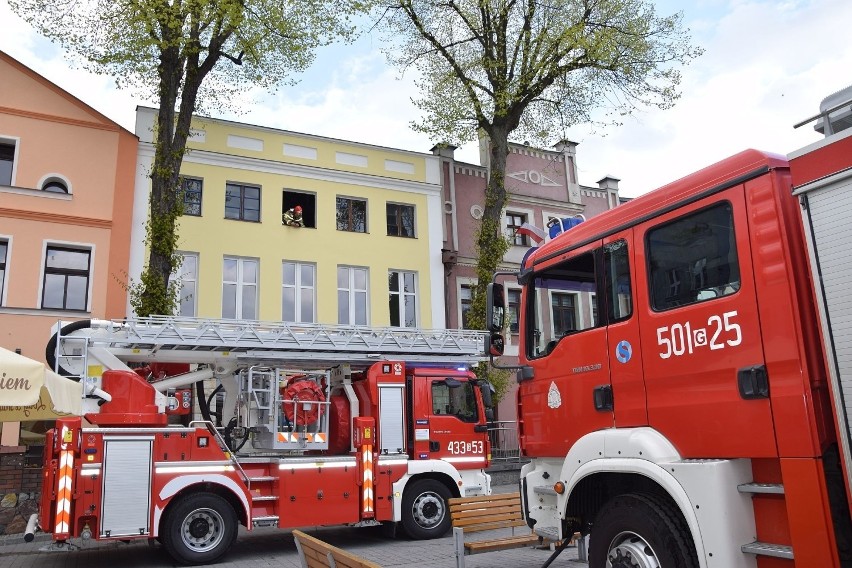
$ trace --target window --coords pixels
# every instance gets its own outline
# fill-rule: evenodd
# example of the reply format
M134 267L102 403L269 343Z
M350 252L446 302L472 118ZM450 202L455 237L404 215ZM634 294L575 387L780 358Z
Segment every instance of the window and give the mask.
M433 414L454 416L465 422L476 422L478 418L477 413L476 399L473 385L468 381L459 381L451 379L444 381L436 381L432 383L432 398Z
M289 262L283 262L282 321L300 323L315 323L316 285L316 268L313 264Z
M386 207L387 219L387 232L388 236L397 236L415 238L415 209L413 205L387 203Z
M395 271L389 271L389 301L390 325L394 327L417 327L416 277L415 272Z
M461 329L472 329L468 320L469 316L469 312L472 306L472 301L474 288L473 285L466 284L462 284L459 289L459 301L461 313Z
M364 200L342 197L337 197L336 202L336 214L337 230L363 233L367 233L367 202Z
M527 216L524 214L508 212L506 212L507 232L511 245L529 247L529 239L526 235L517 233L518 229L525 223L527 222Z
M203 181L197 178L181 177L180 180L183 199L183 215L190 216L201 216L201 210ZM226 204L226 218L227 216L227 202ZM259 210L259 199L257 209ZM226 194L226 202L227 200L227 192Z
M197 289L198 255L194 253L178 253L178 263L175 267L170 279L175 282L178 287L178 304L176 308L176 315L182 316L193 317L197 315Z
M591 324L580 320L578 306L580 295L596 292L596 266L595 259L598 254L594 251L584 253L535 274L533 281L533 289L528 292L528 299L525 306L527 323L524 332L527 336L527 354L531 359L549 354L563 337L590 328ZM536 299L547 300L546 309L538 310L535 303Z
M87 250L55 246L48 246L46 250L42 304L42 309L58 309L86 311L88 304L88 297L91 257L91 251Z
M368 269L354 267L338 266L338 323L352 325L368 325Z
M15 142L7 140L0 140L0 186L11 186L13 181L14 166L15 158L16 146Z
M55 177L46 179L42 186L42 190L47 192L65 194L69 194L68 185L62 180Z
M578 327L577 300L577 295L572 293L553 292L551 297L554 333L554 337L561 337L572 332L577 331Z
M290 209L298 205L302 208L303 227L313 228L317 228L317 218L316 195L312 193L284 190L282 197L282 215Z
M8 241L4 240L0 240L0 305L2 305L3 295L5 284L6 267L8 250Z
M509 326L510 333L515 334L519 334L519 311L521 295L521 291L517 289L507 289L507 319Z
M254 259L237 258L225 257L223 267L223 284L222 317L226 319L257 319L258 275L258 261Z
M654 310L660 311L724 296L735 293L741 287L731 205L726 202L689 215L649 231L647 237L649 286L652 306Z
M632 296L627 243L621 240L604 246L604 262L606 274L605 282L607 303L606 312L609 323L629 318L632 313ZM593 326L597 320L597 306L593 300Z
M225 218L239 220L256 222L260 222L260 196L261 188L257 186L253 186L234 183L226 183L225 211Z

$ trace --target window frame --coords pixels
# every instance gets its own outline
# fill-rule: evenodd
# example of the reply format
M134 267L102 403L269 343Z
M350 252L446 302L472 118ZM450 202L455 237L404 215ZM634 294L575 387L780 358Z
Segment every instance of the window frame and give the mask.
M260 223L262 219L262 186L255 184L241 182L227 181L225 189L225 202L224 219L246 222ZM246 211L254 211L254 209L246 209L245 189L257 189L257 219L246 219ZM231 188L239 188L239 217L233 217L228 215L229 208L228 203L228 190Z
M662 313L730 296L736 295L742 287L742 270L737 239L737 230L734 217L734 205L727 199L723 199L688 212L647 229L643 239L645 258L646 284L648 292L648 304L653 313ZM708 286L704 289L730 287L733 291L720 295L703 298L698 298L696 293L696 299L667 306L657 306L656 302L654 278L658 273L667 271L660 271L655 269L652 264L655 260L654 250L652 248L651 238L654 233L716 209L723 209L727 209L729 223L727 230L730 238L727 244L729 249L726 253L736 264L729 263L727 267L733 266L736 270L737 280L730 279L722 286ZM682 264L689 265L685 260ZM738 285L733 288L733 284Z
M528 223L531 216L529 212L523 211L514 208L512 209L506 209L504 213L504 218L505 228L508 237L511 241L511 246L525 247L528 248L531 246L529 236L522 234L518 234L517 231L524 223ZM521 221L517 224L513 223L516 219Z
M181 262L174 269L170 278L178 281L178 290L177 303L175 307L175 316L186 317L196 317L198 305L197 298L198 293L199 253L195 252L181 251L176 251L176 255L181 257ZM193 258L195 263L194 278L187 278L181 270L187 258ZM188 298L191 305L191 314L184 314L183 309L186 304L185 298ZM187 294L184 293L188 287L186 283L191 283L191 292Z
M281 212L282 216L292 207L299 204L302 208L302 220L303 224L301 228L310 228L315 229L318 227L317 202L317 194L314 192L299 190L291 188L282 188L282 208Z
M260 259L251 257L244 257L223 255L222 270L221 309L222 319L242 319L257 320L259 311L259 291L260 269ZM254 286L254 317L246 317L243 313L243 288L247 286ZM235 300L234 317L225 316L225 287L230 284L235 285ZM233 281L225 280L225 262L230 260L237 262L237 280ZM253 262L255 265L255 271L256 279L254 283L247 282L243 282L244 266L245 262Z
M183 209L182 216L192 216L201 217L203 214L202 208L203 198L203 178L192 176L181 176L180 177L180 187L182 198ZM188 208L187 197L192 194L197 194L198 198L197 202L192 202L193 205L197 205L197 213L190 213ZM197 182L199 186L197 190L188 190L186 186L186 182ZM258 210L258 215L260 218L260 207ZM258 199L260 204L260 196Z
M473 278L459 278L456 285L457 323L458 329L473 329L466 327L465 318L466 311L472 306L473 294L477 285L477 279ZM467 301L467 310L465 309L465 298L463 298L463 290L470 290L470 296Z
M407 238L417 238L417 210L414 204L395 202L386 202L386 222L387 236ZM411 235L403 234L404 224L401 215L403 209L411 209ZM395 208L393 212L393 217L395 220L396 233L392 232L392 225L390 224L391 212L391 208Z
M367 267L344 265L338 265L337 269L338 315L338 323L342 325L370 325L370 293L369 268ZM353 295L364 292L365 323L360 323L356 322L356 303L353 299ZM346 292L348 305L347 308L347 322L340 321L341 310L340 299L341 292ZM355 270L363 270L365 274L365 287L363 290L355 288ZM347 270L347 283L349 287L345 288L341 288L340 281L341 270Z
M316 263L298 261L284 260L282 262L281 321L288 323L316 323L317 319L317 267ZM302 291L311 290L311 312L310 321L303 320ZM285 295L288 290L293 290L293 319L287 319L286 314L286 300ZM312 282L310 286L302 284L303 269L308 267L312 270ZM287 283L286 278L286 267L291 264L294 268L294 280L292 284Z
M335 203L335 212L336 230L341 231L366 234L368 232L368 199L346 196L337 195ZM354 228L353 211L353 206L356 202L363 204L363 230L358 230ZM347 206L347 220L346 227L341 227L341 213L340 208L341 202L346 202Z
M507 309L506 314L506 318L507 328L510 335L520 335L520 319L522 308L522 288L507 286L505 288L506 296L505 300ZM513 331L511 320L510 321L511 308L513 304L512 299L512 294L517 294L517 302L515 305L516 327Z
M17 166L19 162L20 146L20 137L0 135L0 145L9 146L13 147L8 187L16 187ZM4 185L1 179L0 181L0 186Z
M0 245L5 249L0 257L0 306L6 306L6 293L7 289L6 282L8 275L8 269L10 253L12 246L12 238L4 235L0 235Z
M80 312L91 312L91 303L94 263L94 247L89 245L81 245L69 243L46 242L43 251L41 286L39 301L39 307L43 310L54 310ZM52 250L76 253L85 253L88 257L86 270L48 266L49 255ZM61 275L64 280L62 302L62 306L45 306L45 295L48 289L48 275ZM68 285L70 277L85 277L83 304L83 308L68 308Z
M418 281L418 273L415 271L396 269L390 269L388 272L389 325L392 327L407 328L418 328L420 319L418 295L419 288ZM414 288L414 292L406 292L402 289L395 291L390 289L391 274L397 274L397 283L403 282L402 288L404 288L405 275L412 275ZM402 325L405 318L405 297L412 297L414 302L414 325ZM394 325L394 319L390 308L394 295L399 296L397 317L399 324Z

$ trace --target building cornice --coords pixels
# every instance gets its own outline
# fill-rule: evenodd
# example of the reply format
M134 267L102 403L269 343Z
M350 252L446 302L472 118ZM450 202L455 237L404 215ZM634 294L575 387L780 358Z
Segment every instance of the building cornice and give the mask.
M116 124L104 123L100 123L41 113L2 106L0 106L0 114L7 114L37 120L99 130L114 132L127 131Z
M107 229L111 228L113 224L111 220L105 219L88 218L44 212L12 209L6 208L0 208L0 217L37 221L58 224L74 225L87 227Z
M183 162L218 167L238 169L256 172L280 175L359 186L432 195L440 195L441 187L437 184L391 178L381 176L334 170L317 166L307 166L260 158L252 158L197 149L190 149L185 156ZM154 145L142 141L139 146L139 155L153 159L154 154Z

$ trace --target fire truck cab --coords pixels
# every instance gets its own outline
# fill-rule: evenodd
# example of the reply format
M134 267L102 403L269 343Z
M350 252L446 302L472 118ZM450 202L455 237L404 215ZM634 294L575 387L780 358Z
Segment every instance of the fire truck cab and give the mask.
M522 455L532 460L520 472L525 518L537 534L559 541L578 530L589 536L589 562L591 567L836 567L848 552L852 532L838 440L849 435L844 414L834 412L820 319L817 309L800 199L793 195L790 163L783 157L750 149L575 226L528 254L518 276L521 293L517 408ZM490 352L502 354L505 303L503 285L494 283L489 292ZM849 150L852 136L841 143Z

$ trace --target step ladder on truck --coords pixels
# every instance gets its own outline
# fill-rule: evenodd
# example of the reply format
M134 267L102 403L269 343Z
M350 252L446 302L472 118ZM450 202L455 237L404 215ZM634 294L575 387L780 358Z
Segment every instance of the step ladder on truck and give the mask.
M109 540L158 539L172 557L184 564L205 564L219 560L235 539L239 525L288 528L316 525L398 525L413 539L435 538L450 529L448 498L490 493L488 421L492 418L490 386L471 372L469 367L484 359L484 333L470 330L434 330L241 321L157 316L114 321L90 320L57 324L47 347L47 360L58 372L84 383L83 417L60 418L46 437L42 498L36 526L52 535L57 547L67 547L71 538Z

